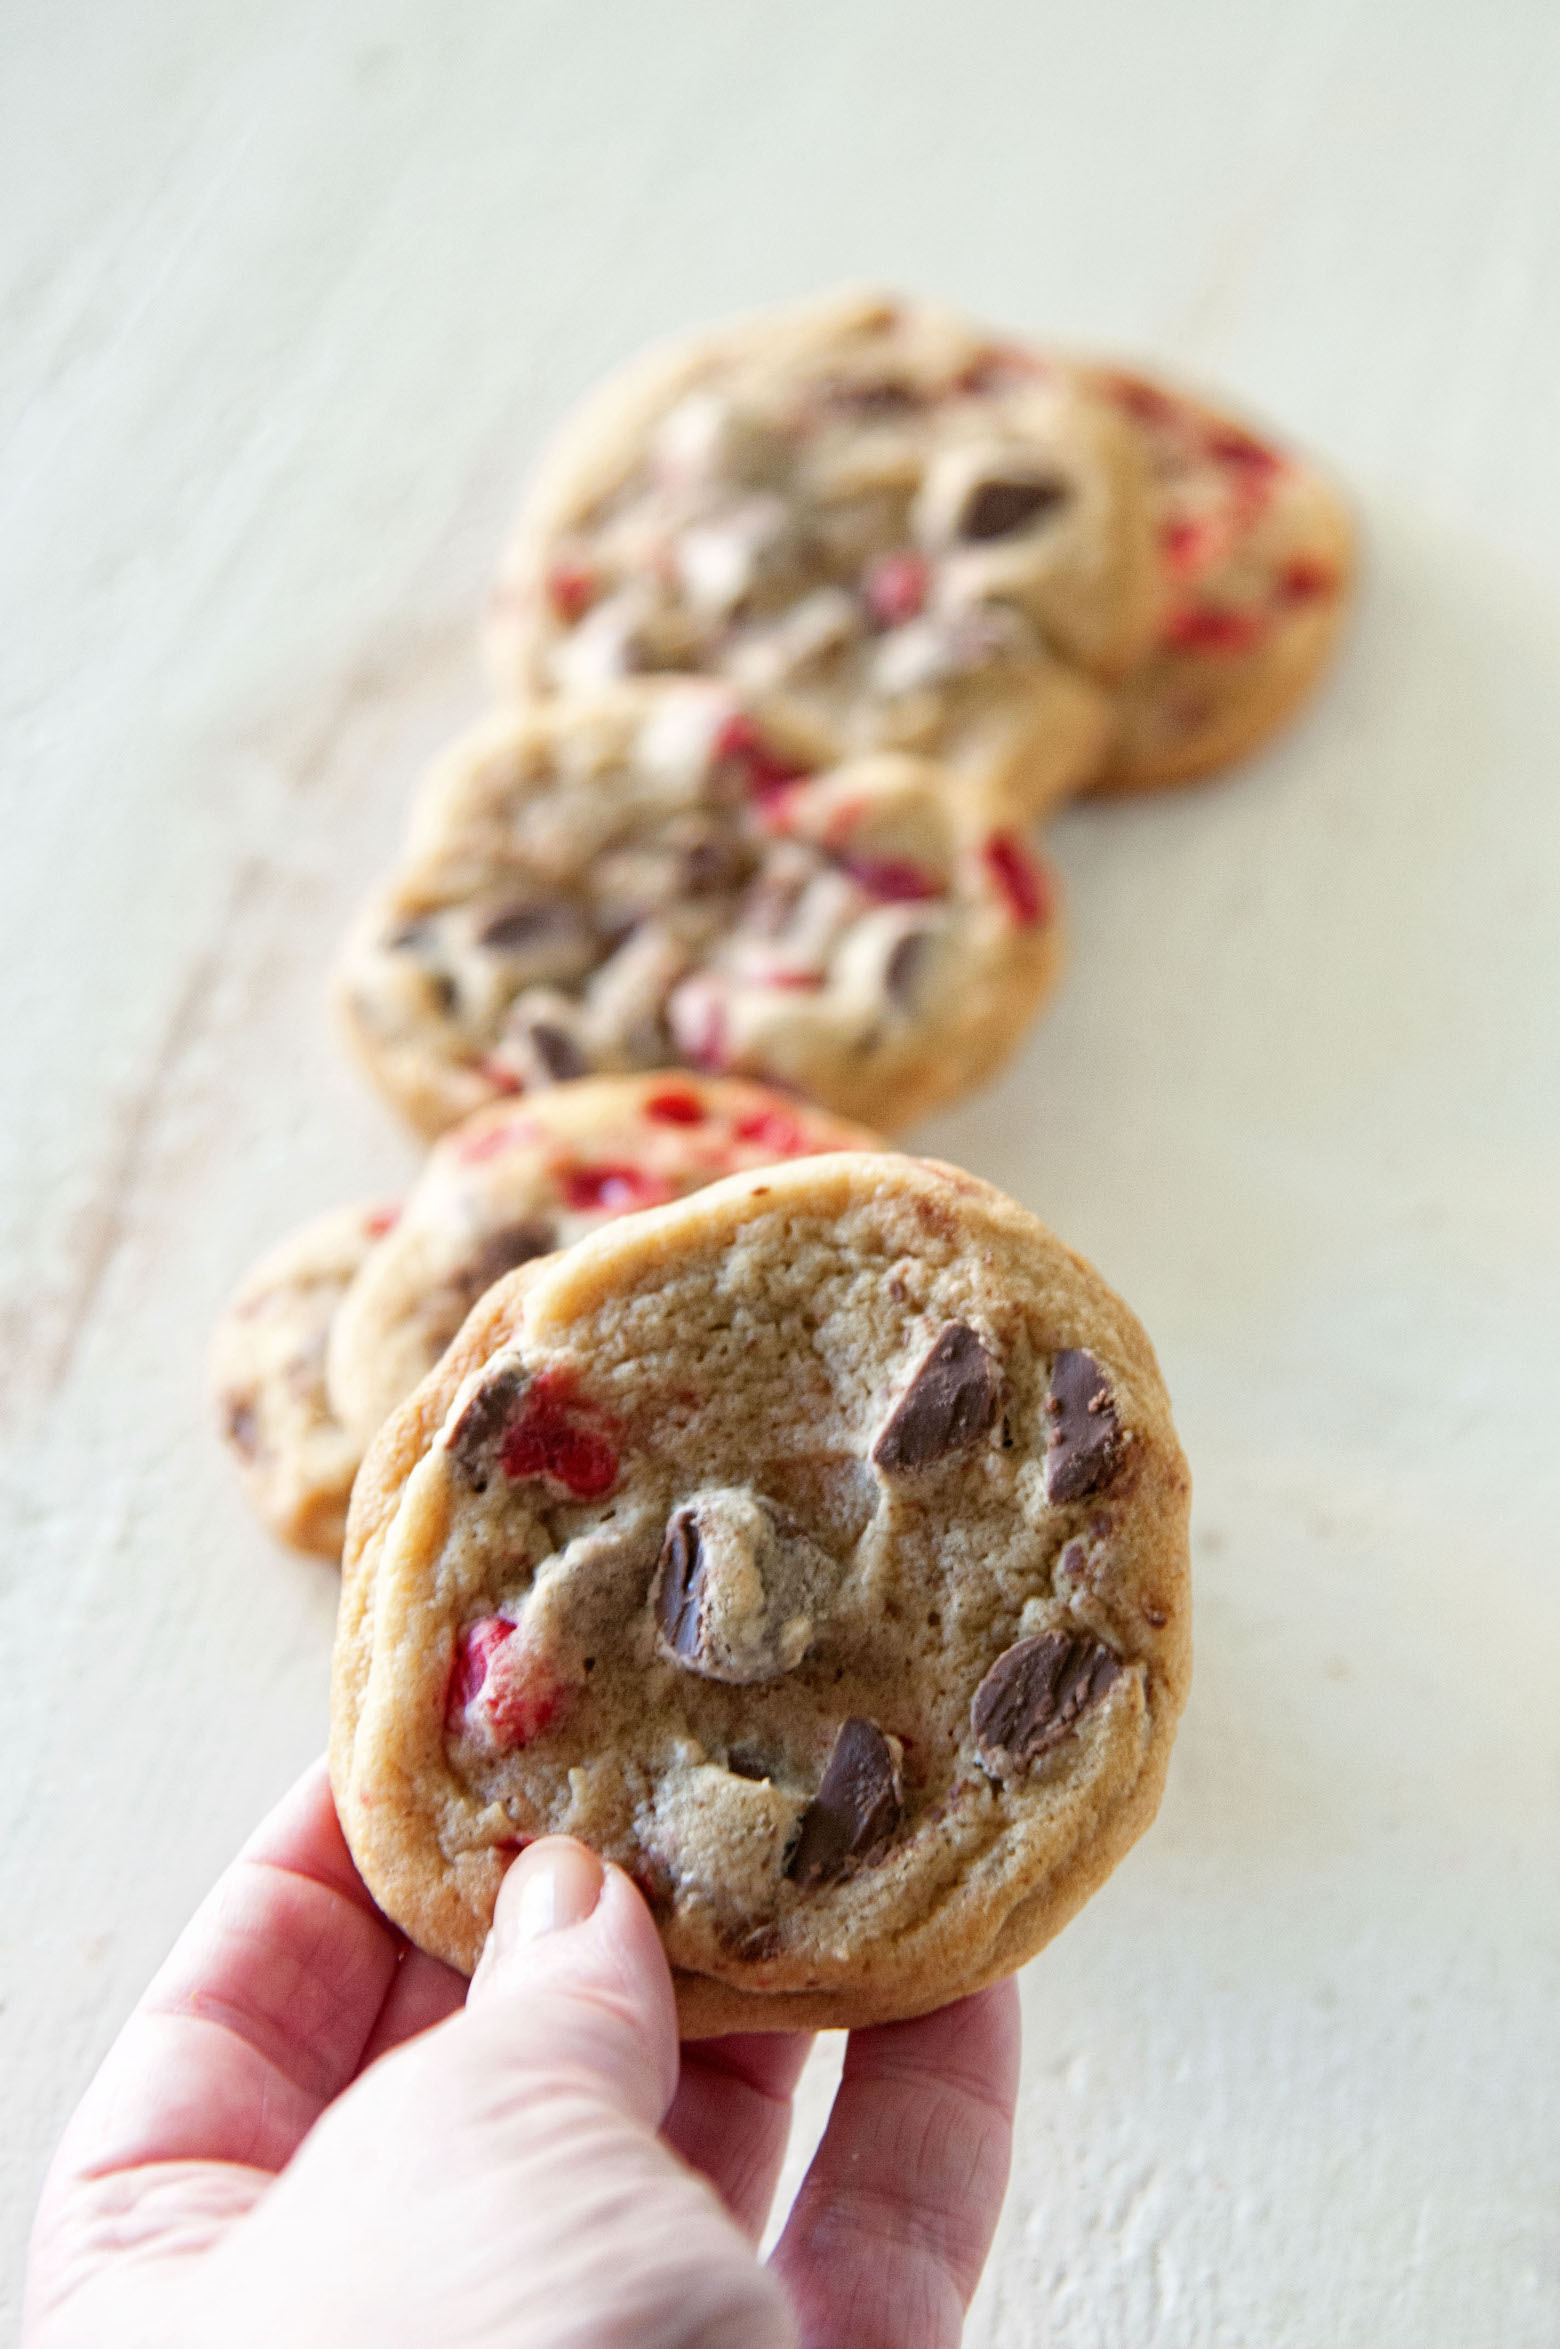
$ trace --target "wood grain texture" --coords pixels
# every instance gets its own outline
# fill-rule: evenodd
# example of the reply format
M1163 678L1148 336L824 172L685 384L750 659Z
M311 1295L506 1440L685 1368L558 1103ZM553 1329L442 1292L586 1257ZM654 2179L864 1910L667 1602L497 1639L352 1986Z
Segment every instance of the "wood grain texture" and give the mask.
M199 1370L214 1310L253 1253L306 1212L400 1182L414 1157L335 1052L320 1006L331 947L364 876L385 863L418 760L479 705L475 610L530 450L588 381L653 334L848 278L900 280L1027 330L1143 355L1220 384L1326 455L1360 500L1368 578L1352 643L1328 697L1289 739L1226 786L1063 819L1075 965L1058 1007L1000 1085L920 1138L1008 1187L1096 1260L1153 1333L1198 1482L1199 1674L1159 1827L1026 1979L1028 2063L1016 2179L971 2341L1181 2349L1537 2349L1560 2332L1560 2133L1540 2084L1560 2057L1560 1871L1556 1864L1557 1177L1560 1173L1560 477L1552 430L1560 322L1560 18L1540 0L1479 12L1441 0L1114 0L1073 12L1001 0L638 0L347 0L325 12L296 0L14 0L0 39L0 757L7 1018L0 1029L0 1654L4 1676L0 1934L5 2316L40 2166L71 2100L157 1956L263 1804L322 1743L333 1579L252 1528L205 1420Z

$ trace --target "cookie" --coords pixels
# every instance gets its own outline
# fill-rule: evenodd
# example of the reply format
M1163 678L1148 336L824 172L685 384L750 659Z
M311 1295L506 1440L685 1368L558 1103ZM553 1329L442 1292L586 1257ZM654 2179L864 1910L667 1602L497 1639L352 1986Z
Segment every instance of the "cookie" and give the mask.
M688 1199L623 1220L510 1275L481 1301L445 1358L376 1438L353 1495L333 1679L331 1768L340 1817L365 1882L416 1943L468 1972L479 1954L506 1862L532 1836L577 1834L634 1874L658 1919L687 2033L864 2025L923 2012L1013 1970L1065 1923L1153 1817L1189 1672L1188 1479L1150 1344L1124 1304L1030 1214L975 1178L926 1160L860 1154L816 1158L726 1179Z
M326 1357L330 1402L364 1449L386 1417L432 1369L477 1300L504 1272L568 1244L620 1214L677 1199L727 1174L807 1154L884 1147L869 1131L755 1084L676 1073L577 1080L553 1087L518 1105L506 1101L474 1114L435 1145L393 1229L368 1255L333 1315Z
M287 1544L334 1560L340 1555L350 1489L364 1449L338 1419L326 1387L326 1350L332 1322L354 1279L397 1218L394 1203L339 1207L316 1217L270 1250L246 1276L219 1319L209 1354L209 1376L224 1437L234 1454L247 1496L261 1520Z
M676 671L728 678L766 718L815 731L822 757L884 747L918 750L960 768L992 727L1027 743L1030 812L1041 815L1100 759L1109 713L1091 682L1122 677L1151 645L1162 589L1142 447L1130 422L1045 356L928 304L869 294L839 296L737 322L644 357L588 401L543 462L504 558L491 609L488 644L501 689L518 697L598 688L633 672Z
M1094 789L1123 793L1197 779L1246 755L1277 730L1316 681L1336 641L1348 601L1353 565L1351 523L1336 493L1313 467L1223 411L1137 375L1096 367L1082 374L1097 396L1112 402L1138 433L1150 471L1165 591L1155 646L1115 689L1116 731Z
M603 695L496 714L457 744L426 778L400 869L365 909L341 961L338 994L348 1040L370 1075L420 1130L432 1136L486 1101L580 1075L679 1065L767 1080L889 1132L964 1092L1001 1064L1049 989L1061 963L1055 882L996 776L953 792L936 763L905 752L877 752L819 768L808 749L711 680L640 680Z
M879 1136L757 1085L675 1073L561 1084L520 1109L509 1102L476 1114L436 1146L404 1203L329 1211L271 1250L244 1282L219 1322L210 1362L220 1421L258 1515L286 1542L338 1560L352 1480L377 1427L432 1368L478 1298L505 1272L628 1211L677 1198L736 1170L814 1152L883 1148Z

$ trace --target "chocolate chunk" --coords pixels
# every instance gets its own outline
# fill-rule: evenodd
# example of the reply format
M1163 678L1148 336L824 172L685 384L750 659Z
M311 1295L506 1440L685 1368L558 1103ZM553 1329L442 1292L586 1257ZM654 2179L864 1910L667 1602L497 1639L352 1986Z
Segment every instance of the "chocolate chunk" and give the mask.
M579 927L574 916L565 909L551 904L517 906L501 910L489 918L478 933L479 943L498 952L526 952L556 939L572 941Z
M696 843L685 852L683 863L684 886L690 895L698 896L738 889L746 879L751 860L741 842L713 837Z
M489 1234L471 1260L445 1283L463 1320L466 1312L497 1280L516 1267L552 1250L557 1244L556 1230L546 1219L533 1217Z
M228 1441L246 1457L254 1458L259 1450L259 1433L257 1416L250 1399L233 1397L227 1400L225 1408L225 1430Z
M822 397L834 406L865 417L887 417L908 415L922 406L926 396L918 388L901 378L883 376L857 378L835 377L822 386Z
M786 1875L805 1888L840 1879L857 1866L870 1865L884 1855L900 1823L903 1808L897 1748L872 1721L855 1716L841 1723L817 1793L801 1816L800 1833L786 1863Z
M425 919L413 919L402 924L384 941L388 951L414 951L422 946L428 935L429 925Z
M684 1508L675 1512L668 1525L660 1562L660 1586L657 1613L661 1634L667 1646L681 1659L696 1659L700 1651L700 1621L705 1577L702 1550L697 1520L692 1510Z
M991 480L979 483L970 494L961 519L960 535L969 541L988 541L1015 533L1031 522L1067 502L1071 494L1067 484L1057 478L1038 480Z
M429 975L429 989L439 1013L446 1017L453 1016L458 1006L459 992L455 979L448 973L438 972Z
M881 1468L914 1469L973 1445L988 1433L997 1416L1001 1381L998 1366L969 1326L955 1321L942 1331L877 1439L872 1458Z
M977 1688L970 1709L978 1760L993 1776L1013 1776L1068 1735L1082 1717L1102 1700L1123 1670L1120 1661L1106 1646L1088 1636L1053 1632L1018 1642L999 1656Z
M504 1434L518 1402L530 1382L529 1374L516 1364L499 1371L478 1390L465 1407L446 1441L452 1466L475 1491L483 1491L496 1465Z
M908 931L897 940L888 955L884 969L884 988L890 1000L902 1009L913 1009L919 980L924 968L929 941L927 931L922 929Z
M840 1572L833 1558L768 1497L747 1487L709 1488L698 1493L671 1514L651 1596L662 1653L698 1676L738 1685L773 1679L795 1668L812 1644L815 1625Z
M586 1074L589 1066L587 1058L574 1039L562 1028L544 1021L535 1021L526 1029L529 1040L548 1075L556 1081L564 1081Z
M1063 1349L1054 1359L1047 1408L1052 1420L1046 1460L1046 1493L1052 1503L1072 1503L1108 1486L1121 1465L1124 1443L1109 1382L1094 1357L1082 1349Z

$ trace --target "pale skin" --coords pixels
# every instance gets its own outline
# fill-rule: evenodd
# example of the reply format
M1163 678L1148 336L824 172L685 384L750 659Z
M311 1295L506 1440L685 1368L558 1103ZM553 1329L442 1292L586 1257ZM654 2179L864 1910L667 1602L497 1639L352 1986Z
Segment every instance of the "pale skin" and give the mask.
M566 1838L535 1843L511 1867L473 1984L411 1948L378 1912L352 1865L320 1765L279 1804L209 1896L136 2009L69 2124L46 2185L34 2233L22 2349L532 2349L952 2349L981 2269L1006 2186L1018 2057L1017 1998L1008 1982L921 2020L854 2033L825 2137L770 2262L755 2255L786 2148L791 2096L809 2041L793 2034L734 2037L678 2047L671 1979L649 1912L627 1877Z

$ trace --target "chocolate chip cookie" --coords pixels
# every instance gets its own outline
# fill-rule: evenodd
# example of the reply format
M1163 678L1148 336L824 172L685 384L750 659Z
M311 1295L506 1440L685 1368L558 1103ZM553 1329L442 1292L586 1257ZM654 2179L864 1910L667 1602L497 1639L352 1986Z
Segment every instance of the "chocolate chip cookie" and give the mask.
M522 1106L507 1102L473 1115L435 1147L404 1204L330 1211L272 1250L246 1279L219 1324L211 1355L221 1425L258 1513L286 1542L338 1559L352 1479L378 1426L433 1367L472 1306L502 1274L626 1212L678 1198L729 1173L809 1153L884 1147L876 1135L756 1084L675 1073L562 1083Z
M1353 567L1352 528L1336 493L1315 468L1219 409L1136 374L1098 367L1082 371L1082 380L1117 407L1140 437L1150 473L1165 591L1155 644L1114 691L1116 732L1095 789L1126 792L1196 779L1248 753L1275 732L1321 674L1346 612Z
M496 674L508 694L573 693L651 670L725 677L767 718L812 729L829 758L866 748L912 748L959 767L994 726L1026 741L1029 812L1041 814L1098 762L1109 715L1091 683L1123 676L1150 646L1162 591L1141 440L1118 410L1044 355L926 303L872 294L837 296L731 324L643 358L586 403L543 463L502 564L488 632Z
M327 1388L326 1355L331 1327L342 1300L398 1215L397 1204L376 1203L329 1209L280 1242L256 1263L225 1308L213 1337L208 1373L224 1437L235 1456L247 1497L261 1520L288 1545L333 1559L339 1558L350 1492L364 1446L343 1426Z
M499 713L437 763L422 789L402 866L367 906L343 957L338 990L348 1038L372 1078L422 1131L433 1135L486 1101L582 1075L677 1064L775 1082L841 1113L892 1131L980 1081L1005 1059L1048 990L1061 961L1055 884L998 769L954 792L935 761L887 750L820 765L811 739L758 717L726 685L684 678L622 684L612 693Z
M625 1219L510 1275L483 1299L438 1367L379 1433L353 1495L334 1675L331 1767L339 1812L364 1880L417 1944L470 1971L507 1861L530 1837L577 1834L635 1874L660 1924L687 2033L862 2024L920 2013L1014 1969L1061 1928L1153 1817L1189 1672L1188 1478L1150 1345L1126 1306L1030 1214L970 1175L924 1160L858 1153L811 1159L724 1179L693 1197Z

